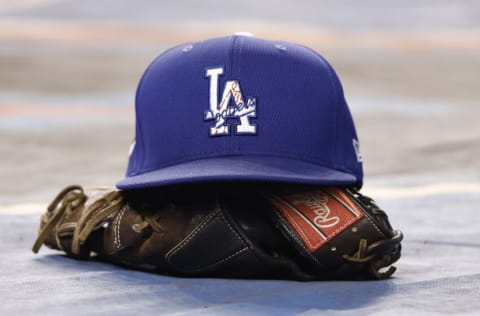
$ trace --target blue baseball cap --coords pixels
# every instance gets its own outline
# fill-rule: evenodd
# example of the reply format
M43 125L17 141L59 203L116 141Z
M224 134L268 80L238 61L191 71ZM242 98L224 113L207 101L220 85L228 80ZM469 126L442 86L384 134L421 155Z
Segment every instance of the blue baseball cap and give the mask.
M306 47L282 41L272 41L244 35L234 35L176 46L166 51L156 58L146 70L138 86L136 97L136 137L131 149L126 177L116 184L119 189L136 189L174 184L210 181L266 181L329 185L362 185L363 177L362 164L355 127L339 79L332 67L320 54Z

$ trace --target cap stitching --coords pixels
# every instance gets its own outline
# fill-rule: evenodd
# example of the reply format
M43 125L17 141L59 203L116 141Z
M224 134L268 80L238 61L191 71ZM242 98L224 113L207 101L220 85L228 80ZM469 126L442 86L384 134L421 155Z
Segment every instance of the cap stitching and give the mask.
M236 154L214 155L198 157L192 157L194 156L186 157L182 158L184 159L179 159L150 168L143 170L136 175L138 175L165 168L179 164L193 161L214 158L220 158L233 157L235 156L240 157L245 156L252 157L253 154L256 157L266 157L285 158L320 165L324 167L334 169L339 171L343 171L335 166L330 166L330 163L322 160L315 160L309 157L296 155L280 154L269 154L251 151L245 151L240 154Z
M186 44L181 44L166 50L159 55L152 61L144 72L141 78L136 91L135 98L135 105L136 123L138 127L138 131L140 135L135 135L135 140L137 144L136 148L134 148L134 152L138 147L143 148L141 153L137 151L136 155L140 156L138 160L132 168L133 170L133 174L138 174L137 168L142 170L145 163L145 157L147 157L146 152L146 148L144 145L144 132L142 128L141 120L139 120L138 106L139 102L138 100L141 90L143 90L143 84L151 73L151 69L165 54ZM132 152L132 157L134 154ZM137 137L140 136L140 139Z
M232 65L235 61L236 62L236 66L232 66L232 71L235 71L235 75L237 79L237 80L241 82L241 60L243 45L245 37L241 36L234 36L235 38L235 43L237 43L237 47L236 51L234 45L233 54L233 60ZM231 137L231 141L233 146L232 150L236 152L239 152L238 139L237 137Z
M142 152L137 151L136 155L140 156L136 163L133 167L135 175L138 171L137 168L142 169L145 162L145 157L147 156L145 153L146 149L144 145L144 141L143 137L144 133L142 129L142 126L139 113L139 100L140 94L143 89L143 84L148 76L150 75L152 66L160 59L160 57L164 54L162 53L148 66L141 78L136 92L135 101L136 125L137 123L138 131L139 135L136 134L135 141L138 145L134 149L135 152L138 148L142 148ZM134 154L132 152L132 157Z
M320 58L327 67L327 72L330 78L330 82L332 86L333 90L333 96L334 100L333 104L334 104L336 108L334 112L335 117L334 118L334 122L335 126L333 130L334 135L333 136L334 141L332 145L333 153L333 160L332 162L336 169L338 166L338 154L337 149L338 141L337 137L338 133L338 112L340 107L339 104L339 90L337 84L338 79L333 70L333 68L324 57L319 54L315 52Z
M334 122L335 126L333 130L334 135L333 136L334 141L332 145L332 149L333 155L332 164L338 169L338 159L337 146L338 140L337 142L338 128L338 119L339 99L339 95L338 97L339 92L338 88L336 84L336 76L333 70L333 68L327 60L320 54L316 51L309 47L297 44L299 46L304 48L308 50L318 57L322 63L326 66L327 75L328 75L330 79L330 83L333 91L333 95L331 96L333 103L336 107L335 112L334 110L335 115Z
M234 61L235 45L237 38L236 36L231 36L230 39L231 39L231 43L229 47L228 54L227 58L228 58L227 66L225 70L225 82L232 79L229 78L228 74L234 75L233 71L234 69ZM230 148L231 137L223 137L222 144L222 152L227 152L231 149Z

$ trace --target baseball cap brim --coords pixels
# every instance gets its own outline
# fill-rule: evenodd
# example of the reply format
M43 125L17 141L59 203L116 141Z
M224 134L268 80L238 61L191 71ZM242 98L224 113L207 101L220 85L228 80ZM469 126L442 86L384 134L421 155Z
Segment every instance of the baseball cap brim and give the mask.
M297 183L327 185L338 185L353 184L358 181L354 175L312 163L289 158L240 156L223 157L200 159L176 164L152 171L133 176L128 176L117 183L117 188L124 190L138 189L176 184L200 182L229 181L253 181Z

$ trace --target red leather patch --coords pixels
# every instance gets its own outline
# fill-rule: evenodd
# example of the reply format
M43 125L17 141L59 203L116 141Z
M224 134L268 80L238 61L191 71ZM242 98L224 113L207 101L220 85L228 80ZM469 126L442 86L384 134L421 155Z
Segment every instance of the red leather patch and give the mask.
M353 201L343 192L337 188L323 188L306 192L276 196L269 196L269 199L276 208L277 212L293 227L311 252L315 251L341 232L362 218L364 215Z

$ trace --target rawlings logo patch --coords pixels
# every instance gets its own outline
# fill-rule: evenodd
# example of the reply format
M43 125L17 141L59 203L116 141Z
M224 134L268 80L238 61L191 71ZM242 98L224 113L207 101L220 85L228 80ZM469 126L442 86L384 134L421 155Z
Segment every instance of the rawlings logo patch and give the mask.
M314 252L341 232L362 218L364 215L359 209L344 193L337 189L325 189L323 190L317 190L296 194L292 194L281 196L270 196L270 200L276 208L277 213L292 226L297 233L311 252Z
M204 113L204 121L214 120L214 126L210 128L210 136L230 135L228 119L235 119L240 122L235 126L236 130L236 134L256 134L256 125L252 124L249 119L256 117L256 98L247 97L246 103L242 95L239 80L231 80L226 82L220 103L218 101L218 77L224 73L224 67L207 69L206 77L210 79L210 109Z
M328 197L324 194L313 191L303 194L297 196L293 196L293 200L291 202L293 205L299 208L305 208L312 212L316 215L313 220L314 224L319 228L327 228L332 227L338 224L340 220L338 216L332 215L329 207L328 206Z

